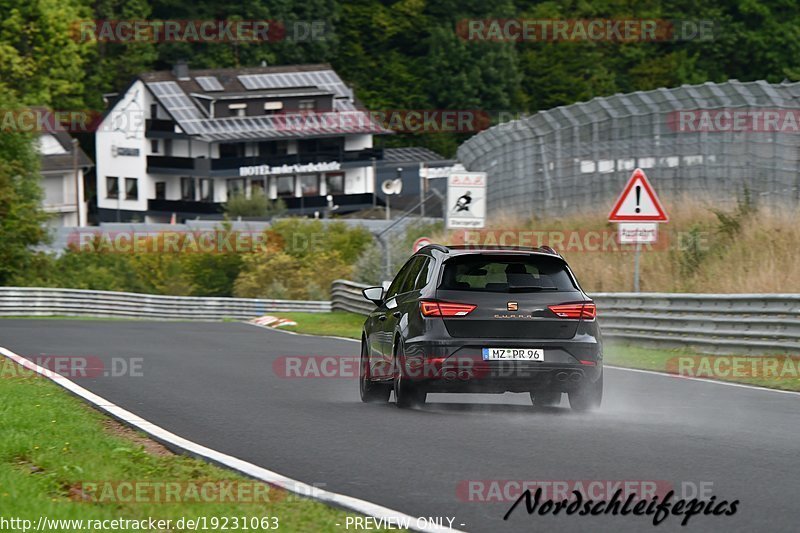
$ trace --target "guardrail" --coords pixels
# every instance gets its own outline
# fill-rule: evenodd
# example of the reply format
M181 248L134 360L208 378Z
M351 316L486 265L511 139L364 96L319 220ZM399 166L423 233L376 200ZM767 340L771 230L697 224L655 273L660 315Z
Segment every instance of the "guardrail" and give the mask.
M331 301L301 301L266 299L167 296L120 292L48 288L0 287L0 316L73 316L197 320L249 319L273 312L327 312L331 310Z
M667 293L597 293L591 295L598 307L598 316L604 337L634 342L639 345L653 345L663 347L686 347L702 353L735 354L800 353L800 294L689 294ZM368 314L375 306L363 298L360 291L368 286L338 279L332 285L332 308L364 314Z

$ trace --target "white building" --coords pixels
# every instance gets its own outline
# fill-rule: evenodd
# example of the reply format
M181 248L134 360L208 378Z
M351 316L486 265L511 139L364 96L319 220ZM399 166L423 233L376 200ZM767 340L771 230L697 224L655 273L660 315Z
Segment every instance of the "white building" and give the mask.
M41 184L44 194L43 209L52 216L47 225L54 227L64 227L85 226L87 222L87 208L84 198L84 173L93 166L91 161L77 144L73 145L71 136L64 131L43 131L38 138L38 150L40 154L40 172L42 177ZM74 157L73 149L77 149L77 158ZM76 192L79 199L76 203Z
M174 213L179 220L221 213L221 205L234 193L249 195L257 188L264 190L271 199L282 198L291 212L321 210L328 204L326 197L330 194L341 213L371 206L374 183L373 168L384 152L373 148L373 135L389 133L356 105L352 91L327 64L236 69L192 70L180 63L173 70L141 74L111 103L96 133L97 199L98 221L123 221L166 222Z

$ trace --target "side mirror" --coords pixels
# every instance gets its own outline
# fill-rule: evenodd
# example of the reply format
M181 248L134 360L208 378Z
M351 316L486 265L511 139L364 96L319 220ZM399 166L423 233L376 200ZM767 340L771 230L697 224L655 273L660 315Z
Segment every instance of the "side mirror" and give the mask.
M382 304L384 293L384 289L381 287L371 287L363 290L362 291L363 296L368 300L379 306Z

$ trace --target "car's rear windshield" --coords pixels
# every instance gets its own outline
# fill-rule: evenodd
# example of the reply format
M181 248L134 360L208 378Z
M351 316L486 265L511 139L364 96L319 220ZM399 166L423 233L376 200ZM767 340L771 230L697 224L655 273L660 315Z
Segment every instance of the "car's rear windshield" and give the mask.
M562 259L540 255L476 255L450 258L445 264L440 289L494 292L577 291Z

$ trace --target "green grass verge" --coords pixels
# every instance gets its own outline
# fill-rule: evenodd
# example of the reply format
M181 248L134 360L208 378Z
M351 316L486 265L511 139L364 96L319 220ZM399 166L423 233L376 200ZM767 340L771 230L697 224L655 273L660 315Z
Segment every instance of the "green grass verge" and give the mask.
M750 357L744 356L717 356L701 354L685 349L676 349L672 350L643 348L625 344L607 343L605 349L605 360L607 364L624 367L675 373L680 367L680 358L686 358L688 370L680 373L684 375L734 382L790 391L800 391L800 360L796 358L788 358L784 355ZM752 361L763 364L767 358L772 359L776 365L775 370L768 376L760 376L758 370L754 373L750 370ZM718 357L721 365L714 361ZM738 370L734 365L739 365Z
M674 350L643 348L625 344L607 343L605 350L605 362L610 365L664 372L670 372L677 367L677 357L709 357L687 350L678 349ZM279 313L280 318L289 318L297 322L297 326L280 328L303 333L354 338L360 338L361 330L365 317L357 314L340 311L329 313ZM792 368L800 370L800 360L795 359L786 365L779 363L779 370L784 372L784 376L774 377L761 377L755 376L731 377L707 372L701 375L707 377L714 375L713 379L735 382L791 391L800 391L800 376L791 373ZM694 366L695 371L703 369L699 366ZM726 372L727 367L722 366L722 373ZM713 359L706 359L713 365Z
M15 319L38 320L67 320L90 321L126 321L137 320L141 321L152 320L152 319L133 317L103 317L81 316L53 315L55 316L33 316L20 315L16 316L6 316L0 317L0 320L5 319ZM178 319L174 320L170 321L180 322L189 320L182 320Z
M166 503L139 500L125 501L125 493L118 492L116 497L94 493L88 484L94 482L178 482L188 488L192 482L226 483L237 482L264 490L265 486L235 473L195 459L172 454L144 436L111 420L48 380L25 370L4 357L0 357L0 480L0 507L4 518L16 517L36 521L41 516L57 519L107 520L118 519L178 519L182 517L208 520L238 517L240 521L265 517L277 517L282 531L341 531L346 517L356 515L272 488L256 502L237 500L236 504L202 501L189 497L190 502ZM75 531L76 527L48 527L48 531ZM188 527L180 528L173 525L171 531L189 531ZM221 523L212 530L223 530ZM263 530L251 527L251 531Z
M279 329L309 334L336 336L359 339L366 316L343 311L334 311L329 313L286 312L275 315L284 318L290 319L297 322L297 326L284 326Z

